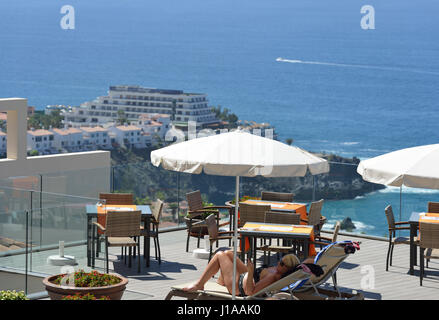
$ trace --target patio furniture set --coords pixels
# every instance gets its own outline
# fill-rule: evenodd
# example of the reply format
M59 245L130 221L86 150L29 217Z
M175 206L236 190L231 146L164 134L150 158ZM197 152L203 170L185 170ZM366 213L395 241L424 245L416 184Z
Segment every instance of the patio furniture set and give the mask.
M320 235L320 231L327 218L321 215L323 199L309 204L309 212L307 212L307 204L293 202L294 193L279 193L262 191L260 199L247 199L239 203L238 226L241 237L239 252L243 255L247 251L255 256L257 251L283 253L293 252L304 258L308 257L310 245L313 251L315 244L323 246L326 239ZM230 247L233 238L234 204L230 201L224 206L214 206L202 207L201 194L198 190L187 194L189 208L188 231L186 250L189 251L189 240L191 236L197 238L197 249L200 245L200 239L209 236L209 260L212 255L213 245L221 240L227 240ZM230 221L222 224L219 223L219 212L222 208L228 211ZM230 224L230 231L221 231L220 227L223 227ZM261 246L256 247L256 239L261 239ZM277 240L277 245L272 245L272 239ZM247 242L247 247L251 244L253 249L243 247ZM282 230L288 227L292 230Z
M422 213L416 212L412 213L408 221L395 222L392 206L386 206L385 212L389 227L389 244L386 263L386 272L392 264L392 260L394 245L405 244L410 246L410 260L409 274L414 275L414 266L417 265L417 247L420 251L419 258L420 270L419 274L420 278L420 285L422 286L423 279L425 276L425 268L428 267L428 262L432 259L439 259L439 202L429 202L427 206L427 212ZM396 236L396 231L409 230L409 237Z
M108 252L110 247L121 247L121 254L126 264L128 256L128 266L131 267L133 257L140 256L140 238L143 237L144 241L144 257L146 266L149 267L150 261L150 239L152 238L154 242L155 252L155 257L161 264L161 257L158 228L162 214L164 202L158 199L150 205L135 205L133 202L133 194L119 193L101 193L100 198L101 202L95 205L88 205L86 209L87 213L87 266L94 268L96 259L99 258L102 240L105 245L105 267L107 274L109 270L109 263ZM140 271L140 259L137 259L138 264L137 267L139 273Z

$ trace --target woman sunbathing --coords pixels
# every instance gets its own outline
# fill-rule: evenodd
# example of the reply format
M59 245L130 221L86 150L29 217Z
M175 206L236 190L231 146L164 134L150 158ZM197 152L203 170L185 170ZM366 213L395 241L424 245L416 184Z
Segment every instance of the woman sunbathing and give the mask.
M236 278L233 279L233 251L229 250L227 251L220 251L215 254L208 264L198 281L190 286L183 288L184 291L191 292L204 289L204 284L220 270L220 274L217 283L227 288L229 293L232 293L233 280L235 281L236 288L241 296L251 295L259 291L289 274L300 265L299 259L293 254L285 255L276 266L268 267L260 267L255 270L250 258L246 266L238 257L236 267ZM312 259L303 262L313 263Z

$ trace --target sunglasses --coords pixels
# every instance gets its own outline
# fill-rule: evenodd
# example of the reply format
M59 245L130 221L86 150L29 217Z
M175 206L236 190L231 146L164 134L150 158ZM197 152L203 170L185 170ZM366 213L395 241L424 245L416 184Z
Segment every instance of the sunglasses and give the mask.
M279 265L283 267L284 266L286 266L284 262L281 260L280 262L279 260Z

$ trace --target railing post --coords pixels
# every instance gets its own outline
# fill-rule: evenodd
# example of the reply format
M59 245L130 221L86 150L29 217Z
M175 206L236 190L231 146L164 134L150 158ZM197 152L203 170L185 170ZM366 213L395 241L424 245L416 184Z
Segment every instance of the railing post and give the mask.
M29 219L29 213L30 212L26 211L26 222L25 233L26 231L25 240L25 292L26 296L28 292L28 251L29 241L28 237Z
M112 166L111 169L111 192L114 193L114 183L115 179L114 176L115 166Z
M32 215L33 209L33 190L31 190L30 193L30 240L32 243L33 235L33 227L32 229L33 223L33 213ZM30 270L32 270L32 249L33 249L31 245L30 254Z
M313 203L315 200L315 177L316 176L312 175L313 183L312 199Z
M42 246L42 234L43 216L43 204L42 206L43 200L43 196L42 198L43 192L43 177L40 173L40 201L39 205L40 209L40 241L39 245Z
M180 222L180 200L179 202L180 194L179 196L180 190L180 172L177 172L177 223L179 226Z

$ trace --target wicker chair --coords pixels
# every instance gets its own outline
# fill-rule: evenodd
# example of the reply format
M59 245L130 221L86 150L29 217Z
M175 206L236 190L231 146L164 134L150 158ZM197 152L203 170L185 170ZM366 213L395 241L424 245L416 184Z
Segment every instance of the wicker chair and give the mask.
M267 211L264 218L264 222L268 223L285 224L290 224L299 225L300 223L300 214L290 213L284 213L276 211Z
M308 225L312 225L314 228L314 235L316 238L320 238L320 231L325 221L321 219L323 218L322 217L321 213L324 201L323 199L320 200L315 202L311 202L308 214L306 219L301 219L301 221L306 223Z
M420 232L421 236L419 241L420 249L420 285L422 286L423 277L425 277L424 259L439 259L439 224L437 223L424 222L420 222ZM428 250L425 252L426 248Z
M163 212L164 202L158 199L151 204L152 219L151 222L151 229L149 235L151 239L152 237L154 241L155 253L155 257L161 265L161 254L159 240L159 233L158 231L161 217ZM145 237L146 235L146 230L141 226L141 235ZM146 257L146 242L144 242L144 257Z
M130 268L132 259L131 250L132 247L137 247L140 253L140 239L141 231L140 227L141 221L141 211L118 211L114 212L110 211L106 213L106 227L103 226L97 222L92 223L102 231L105 239L106 271L108 274L109 268L108 247L129 247L129 266ZM138 258L138 272L140 272L140 258ZM133 237L137 237L137 242L132 238Z
M129 193L99 193L99 199L105 201L105 205L133 205L133 194ZM97 221L101 226L106 227L106 214L98 214ZM100 249L100 241L102 240L101 236L104 235L102 231L98 229L97 232L98 236L97 239L97 243L96 254L99 255ZM121 255L124 255L123 250Z
M392 206L388 205L385 209L385 212L388 224L389 235L388 240L389 244L386 261L386 271L388 271L388 267L393 265L392 264L393 250L395 245L403 244L410 245L410 239L407 237L396 237L396 231L401 230L410 230L409 224L407 221L395 222ZM419 241L415 237L415 243L419 245Z
M129 205L133 204L133 194L129 193L100 193L99 195L99 199L101 200L105 200L107 206L108 205Z
M231 239L233 239L233 231L219 231L218 229L216 217L214 213L206 218L206 222L208 230L209 236L209 242L210 246L209 255L209 262L212 256L213 247L213 243L217 242L220 240L229 240L229 246L230 244Z
M271 205L262 205L248 204L240 202L239 205L239 213L240 215L238 223L238 227L240 227L244 226L246 222L265 222L265 213L271 209Z
M261 194L261 200L271 201L288 202L292 202L294 197L294 194L292 193L284 193L276 192L262 191Z
M428 202L428 212L431 213L439 213L439 202Z
M267 223L283 224L287 224L300 225L300 214L287 213L283 213L274 211L268 211L265 213L264 222ZM296 252L299 247L299 243L295 242L288 242L290 243L285 242L282 246L277 238L277 245L271 245L271 238L268 245L263 245L258 249L264 252L264 260L266 259L265 255L268 251L268 262L266 261L268 265L270 262L270 254L271 252L288 254L292 252L296 253Z
M189 241L191 236L197 238L197 248L201 247L200 246L200 239L205 237L203 236L207 234L207 224L198 223L203 220L203 214L205 215L211 213L216 214L217 224L218 227L223 226L229 224L229 222L219 224L219 210L223 209L228 210L231 218L231 212L232 208L228 206L210 206L204 207L202 199L200 190L197 190L186 194L188 205L188 210L186 219L186 223L188 228L187 242L186 247L186 252L190 251L189 250Z
M332 238L320 236L319 239L319 241L315 241L314 244L322 246L330 245L329 244L337 241L338 234L341 226L341 222L339 221L337 221L334 227L333 235Z

